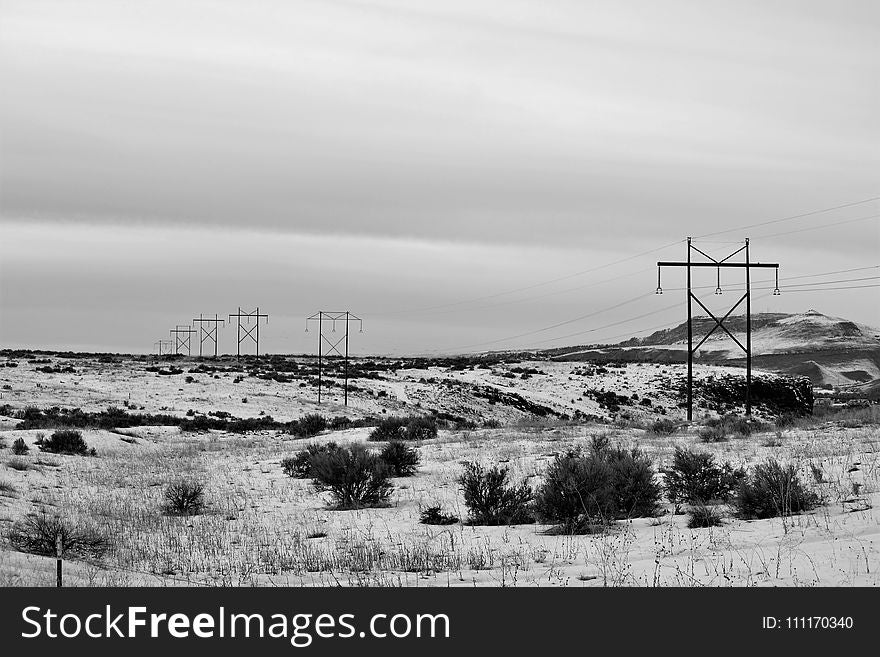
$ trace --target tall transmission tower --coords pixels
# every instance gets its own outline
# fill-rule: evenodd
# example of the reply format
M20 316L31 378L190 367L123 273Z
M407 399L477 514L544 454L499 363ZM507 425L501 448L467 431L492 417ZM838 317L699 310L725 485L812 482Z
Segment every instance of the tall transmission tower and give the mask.
M161 340L161 339L154 343L154 347L156 347L158 351L158 356L160 356L171 353L173 348L174 342L170 340Z
M344 359L344 403L347 407L348 393L349 333L351 320L359 322L359 332L363 332L363 320L348 311L320 311L306 319L306 332L308 332L308 322L313 321L318 321L318 403L321 404L321 397L323 373L323 361L325 357L324 346L326 342L328 350L326 356L334 354ZM331 328L330 333L335 333L337 323L343 324L344 328L342 335L335 340L327 336L325 329L325 323L329 323ZM340 344L344 344L344 351L340 350Z
M191 337L196 331L189 326L184 326L178 325L173 329L171 329L169 333L174 339L174 351L175 355L180 355L184 347L187 351L187 355L191 355Z
M751 339L751 296L750 273L753 268L774 268L776 275L776 284L772 295L779 295L778 278L779 263L750 263L749 252L749 239L745 238L744 245L721 260L717 260L692 244L692 237L687 237L687 260L682 262L658 261L658 283L656 294L663 294L659 277L662 267L687 267L688 350L687 399L687 421L693 420L693 355L715 331L720 328L742 349L746 356L746 415L751 417L751 362L752 358ZM745 273L745 293L720 319L714 315L692 291L692 275L690 270L694 267L715 267L717 274L716 295L722 294L720 275L721 268L743 268ZM693 345L692 300L697 303L716 324L700 341L695 348ZM746 345L742 344L723 323L744 300L746 307ZM744 252L744 262L729 262L730 258ZM693 262L692 255L694 251L704 257L706 261Z
M207 341L212 341L214 349L214 357L218 357L218 332L219 324L226 322L215 313L215 318L204 318L202 314L196 320L195 317L192 321L199 324L199 356L203 356L203 344Z
M261 314L258 307L253 311L249 313L243 313L239 306L237 314L230 314L229 317L230 322L234 316L237 320L237 355L240 359L241 351L241 345L244 340L251 339L255 344L255 349L257 357L259 354L259 322L262 317L268 324L268 314ZM242 326L242 319L247 318L247 326ZM254 326L249 326L252 318L254 321Z

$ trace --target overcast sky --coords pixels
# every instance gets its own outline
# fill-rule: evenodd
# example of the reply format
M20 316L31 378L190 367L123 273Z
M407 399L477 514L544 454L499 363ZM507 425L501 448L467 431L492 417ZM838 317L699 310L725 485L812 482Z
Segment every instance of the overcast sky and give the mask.
M400 353L575 344L620 338L684 320L683 292L655 296L657 259L684 259L684 243L633 258L678 240L880 197L880 4L872 0L722 2L445 0L88 1L0 0L0 344L18 346L146 352L175 325L204 314L259 308L270 315L260 347L275 352L314 351L317 334L304 332L304 317L320 310L350 310L364 318L364 333L352 337L353 352ZM871 201L787 221L714 235L706 240L753 239L752 260L780 261L782 279L880 264L880 201ZM880 326L880 287L756 296L756 311L820 311ZM703 240L700 247L715 256L737 247ZM823 277L827 281L879 275L875 269ZM234 331L225 330L221 349L235 352ZM663 287L681 286L684 277L670 271ZM714 273L704 270L696 283L714 286ZM721 309L734 295L713 296L712 307Z

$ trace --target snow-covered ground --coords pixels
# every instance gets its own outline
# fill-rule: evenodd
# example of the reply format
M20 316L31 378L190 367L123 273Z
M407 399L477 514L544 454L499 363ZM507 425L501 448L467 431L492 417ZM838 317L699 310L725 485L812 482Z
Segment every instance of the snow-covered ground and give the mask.
M17 368L0 369L1 404L75 407L96 411L125 402L149 413L224 410L243 418L263 413L287 420L318 409L324 415L409 412L429 406L454 408L504 421L500 428L440 432L438 438L418 444L422 464L416 477L396 479L390 507L352 511L330 511L325 494L316 493L308 481L288 478L281 472L280 459L296 452L305 443L281 432L181 434L175 427L139 427L119 432L85 430L84 439L99 452L97 458L51 455L36 449L37 430L15 430L15 420L0 418L0 533L28 512L47 510L79 523L97 525L113 535L114 548L100 562L66 561L67 582L85 585L273 584L450 586L753 585L880 585L880 519L877 515L880 434L875 423L860 427L833 423L807 428L770 431L717 444L700 443L694 425L665 438L625 424L573 424L552 416L542 420L472 395L472 387L489 385L551 407L607 415L594 399L579 396L586 387L649 398L673 415L679 411L669 382L677 371L673 366L635 365L589 374L584 363L510 363L485 369L400 370L385 380L360 379L348 409L333 403L317 406L313 388L248 377L235 384L236 373L198 374L165 376L143 370L147 362L69 361L77 373L43 374L21 359ZM536 486L554 455L600 434L647 451L658 469L669 462L675 444L708 450L736 465L750 465L770 457L795 464L827 502L813 513L782 519L747 521L727 517L722 527L688 530L685 516L670 514L624 522L610 533L587 536L546 535L546 526L477 527L464 524L429 526L418 523L421 508L435 503L463 519L467 513L457 481L465 461L506 465L514 481L526 480ZM165 483L182 476L195 476L207 483L208 513L190 518L167 517L160 510ZM0 585L54 583L54 560L13 551L4 540L0 543ZM323 434L314 440L344 443L366 440L369 428ZM32 448L25 456L13 457L9 447L20 436ZM812 484L810 463L822 469L826 483ZM536 369L546 374L503 376L514 368ZM633 423L651 417L645 408L635 404ZM726 368L700 368L699 377L722 374Z

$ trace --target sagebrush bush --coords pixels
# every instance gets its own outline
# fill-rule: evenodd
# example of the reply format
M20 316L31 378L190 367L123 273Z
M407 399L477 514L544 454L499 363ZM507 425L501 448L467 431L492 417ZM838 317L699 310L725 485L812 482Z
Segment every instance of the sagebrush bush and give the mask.
M766 425L760 421L753 418L739 416L732 414L726 414L716 418L711 418L705 421L705 426L699 430L698 435L703 442L721 442L732 438L742 438L750 436L753 432L767 429Z
M648 430L649 433L660 436L666 436L674 434L677 429L677 424L672 420L665 418L662 418L655 420L649 425Z
M672 465L663 471L664 477L664 487L669 501L677 507L682 503L695 504L714 501L728 501L745 475L743 468L736 469L728 462L718 465L713 454L706 452L695 452L676 445Z
M596 525L608 524L618 519L656 515L661 487L654 481L655 475L650 459L637 449L627 450L617 446L611 446L605 438L594 439L589 450L572 449L558 456L549 467L535 497L535 507L539 517L546 522L558 523L568 533L591 532Z
M12 447L12 453L19 456L26 454L29 450L28 446L23 439L24 438L19 437L13 442Z
M729 437L724 427L719 425L701 427L698 432L698 436L701 441L705 443L714 443L727 441Z
M505 525L531 522L531 502L533 498L533 492L530 486L524 482L517 486L508 483L508 468L495 466L488 469L477 463L469 462L464 464L465 470L458 480L463 490L465 504L470 514L469 520L472 525Z
M165 501L164 510L168 515L198 515L206 505L204 497L204 486L201 482L186 480L169 483L164 492Z
M326 429L328 425L327 419L321 415L316 413L312 413L306 415L299 419L291 423L290 432L296 436L306 438L315 436Z
M386 504L393 488L388 479L388 466L376 455L370 453L363 444L354 444L349 447L317 454L311 458L311 473L315 488L319 491L330 491L336 509L353 509L382 506Z
M408 440L424 440L436 438L438 431L437 423L435 418L428 416L411 417L407 423L405 431L405 438Z
M424 440L436 437L438 429L436 419L430 416L408 416L404 417L392 416L382 420L371 433L369 437L370 441L413 440Z
M818 495L803 484L794 465L782 465L772 458L764 463L756 465L740 485L734 500L734 506L739 517L749 519L755 518L759 519L797 514L814 509L820 505L821 501Z
M59 536L61 540L62 553L67 556L77 556L100 557L108 551L111 546L109 538L97 529L91 527L77 526L57 516L44 514L30 514L15 522L10 529L7 536L12 547L18 551L45 556L55 556L56 546Z
M723 520L721 514L714 508L703 503L699 503L692 506L689 510L687 526L692 529L699 528L705 528L723 525Z
M390 476L403 477L408 477L413 476L416 472L420 459L419 453L414 449L404 442L399 440L393 440L388 443L380 453L380 458L387 465Z
M284 458L281 463L284 472L288 477L304 479L312 477L311 468L311 460L316 454L327 453L339 449L339 446L333 441L322 444L313 443L308 445L293 456Z
M54 431L49 438L44 440L40 445L40 449L46 452L70 455L95 455L95 449L89 448L80 431L67 429Z
M428 506L420 512L420 523L428 525L440 525L442 526L454 524L460 521L458 517L444 512L440 504Z
M400 440L404 439L404 434L408 420L406 417L393 416L382 419L376 427L371 432L368 439L371 441L383 441Z

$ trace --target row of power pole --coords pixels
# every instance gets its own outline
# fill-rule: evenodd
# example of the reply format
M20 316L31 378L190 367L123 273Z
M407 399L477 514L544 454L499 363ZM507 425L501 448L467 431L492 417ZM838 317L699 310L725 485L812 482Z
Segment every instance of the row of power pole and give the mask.
M171 340L159 340L154 343L158 355L192 355L192 337L198 333L199 357L209 355L212 349L214 358L219 355L219 327L227 322L215 313L214 318L206 317L201 313L198 318L192 318L192 325L177 325L169 331ZM237 324L237 356L240 357L242 343L249 340L255 344L255 354L259 356L259 323L261 319L268 323L268 314L260 312L259 306L253 312L245 312L239 307L237 313L229 315L229 322L235 317Z
M317 322L318 342L318 382L317 391L318 403L322 402L322 390L324 386L324 360L335 356L343 359L343 385L344 405L348 405L349 352L350 330L352 323L358 322L359 332L363 332L363 320L349 311L322 311L306 318L306 333L311 322ZM160 340L154 343L158 355L191 355L193 335L198 334L199 356L205 356L205 345L213 349L213 356L218 357L219 329L226 321L217 314L212 318L200 314L198 318L194 318L191 325L176 325L170 332L171 340ZM255 353L259 356L260 320L268 321L268 314L260 312L259 307L248 313L239 307L236 313L228 316L230 323L235 318L237 330L237 346L236 355L240 358L242 342L251 341L255 344Z

